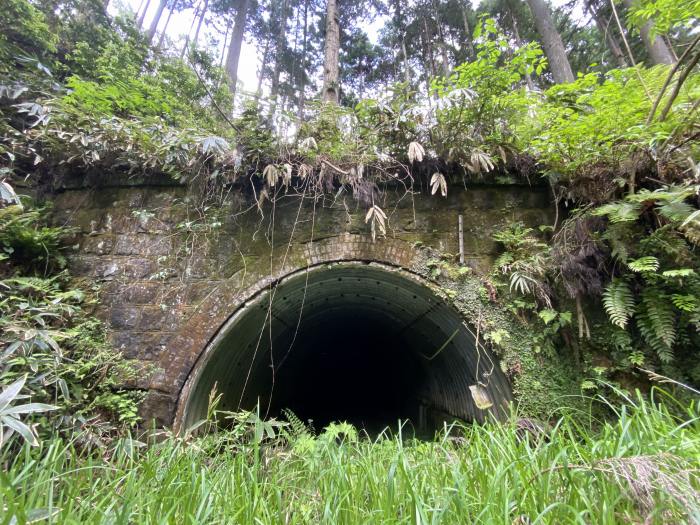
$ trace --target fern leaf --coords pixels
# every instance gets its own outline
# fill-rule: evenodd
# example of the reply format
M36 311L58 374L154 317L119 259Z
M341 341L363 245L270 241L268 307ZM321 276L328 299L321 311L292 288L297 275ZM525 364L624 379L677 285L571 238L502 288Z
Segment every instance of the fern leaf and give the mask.
M652 256L644 256L629 262L628 267L633 271L638 273L645 272L653 272L659 269L659 262L657 258Z
M676 316L674 312L672 302L659 290L655 287L648 287L643 291L641 303L637 317L637 325L644 339L655 352L661 361L667 363L673 360L673 346L677 338L676 323Z
M604 307L610 319L611 323L621 328L625 328L630 317L634 316L635 304L634 297L628 283L621 279L613 279L606 289L603 295L603 301Z
M408 151L408 155L409 161L412 165L415 161L422 162L425 152L425 151L421 144L415 141L414 141L409 144Z
M641 205L636 203L624 202L619 201L617 202L610 203L593 210L593 215L600 216L607 216L612 223L635 221L639 216L642 210Z
M283 413L290 425L291 431L291 435L296 438L305 435L309 434L309 430L303 421L292 411L288 409L283 409Z

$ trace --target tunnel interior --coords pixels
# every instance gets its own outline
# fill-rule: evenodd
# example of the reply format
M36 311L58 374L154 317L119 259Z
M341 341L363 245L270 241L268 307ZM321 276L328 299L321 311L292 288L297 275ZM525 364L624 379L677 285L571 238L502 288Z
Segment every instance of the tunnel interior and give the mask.
M427 283L409 273L385 266L358 262L319 266L291 275L239 308L221 329L195 366L184 390L184 423L189 426L205 416L211 390L221 394L219 410L258 409L263 416L284 418L284 411L289 410L318 431L332 422L346 421L373 433L407 420L420 433L430 433L449 420L484 421L491 414L497 417L503 414L511 398L509 383L491 354L481 345L476 345L474 332L456 310L437 295Z

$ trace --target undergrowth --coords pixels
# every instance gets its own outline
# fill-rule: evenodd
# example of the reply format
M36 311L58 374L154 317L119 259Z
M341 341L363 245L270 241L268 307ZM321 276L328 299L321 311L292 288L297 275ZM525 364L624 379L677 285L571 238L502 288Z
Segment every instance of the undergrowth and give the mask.
M78 434L69 439L53 438L35 449L25 446L17 456L3 452L0 496L4 508L1 523L25 523L38 515L53 523L268 523L489 523L600 523L700 523L700 483L697 460L700 455L700 415L697 404L683 406L658 389L650 399L638 396L615 408L616 421L599 421L581 414L564 414L548 429L514 416L505 423L452 427L429 442L409 439L410 428L370 440L345 423L332 425L316 436L300 424L270 426L252 414L236 415L234 429L201 437L167 435L161 442L147 446L127 437L106 448L85 449Z

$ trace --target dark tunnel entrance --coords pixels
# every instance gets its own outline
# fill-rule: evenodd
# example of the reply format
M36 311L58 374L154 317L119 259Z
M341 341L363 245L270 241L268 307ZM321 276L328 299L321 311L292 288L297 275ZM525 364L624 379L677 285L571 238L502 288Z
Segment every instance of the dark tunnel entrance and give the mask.
M309 353L291 352L289 357L279 369L276 387L272 397L272 413L288 408L305 421L311 420L315 427L321 428L334 421L347 421L359 427L375 432L398 420L413 419L416 415L413 410L420 400L413 398L419 386L427 381L416 355L404 351L408 344L402 335L376 319L364 317L359 311L356 317L346 318L331 316L315 329L305 330L298 339L299 348L307 348Z
M448 420L483 421L490 413L501 415L511 398L508 381L489 352L475 344L475 336L456 310L434 293L427 283L407 272L381 265L357 262L319 266L289 276L239 309L223 327L197 363L183 391L185 428L204 417L210 393L214 388L222 395L219 408L223 410L253 409L259 404L261 415L280 417L286 408L318 430L335 421L347 421L372 433L395 426L398 420L409 420L416 430L427 434Z

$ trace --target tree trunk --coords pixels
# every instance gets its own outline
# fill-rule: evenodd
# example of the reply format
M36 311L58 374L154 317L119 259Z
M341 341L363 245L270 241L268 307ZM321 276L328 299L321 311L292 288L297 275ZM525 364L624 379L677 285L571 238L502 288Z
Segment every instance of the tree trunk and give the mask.
M324 68L323 81L322 100L327 103L334 104L338 104L339 100L339 58L340 36L339 20L336 0L327 0L326 21L326 30L324 50Z
M275 63L272 78L270 96L270 115L273 115L276 109L278 93L279 93L280 77L284 55L284 49L286 41L286 33L288 13L288 0L283 0L279 16L279 26L277 32L275 43Z
M221 54L219 58L219 68L222 69L224 68L224 62L226 58L227 54L227 48L223 48ZM228 41L229 34L234 20L230 19L227 22L226 30L224 36L223 42ZM221 75L217 80L216 87L216 91L218 91L222 80L224 80L224 75ZM225 78L228 78L227 74Z
M193 40L193 43L196 49L201 28L208 8L209 0L205 0L204 5L201 12Z
M423 19L424 25L424 44L426 48L428 55L430 67L430 76L433 78L437 76L436 69L434 54L432 43L432 34L428 30L427 19L425 18Z
M224 42L228 41L231 28L233 24L233 19L229 19L227 23L223 41ZM223 69L224 67L225 61L227 54L227 50L223 48L219 63L219 67Z
M401 42L404 67L404 81L409 89L411 85L410 78L410 71L407 53L406 45L405 40L405 36L402 36L402 40Z
M405 25L401 9L402 0L393 0L394 16L396 26L401 28L402 32L401 39L401 49L400 49L403 65L404 81L409 88L410 86L410 70L408 60L405 38ZM398 75L397 69L395 64L394 69L394 77Z
M147 43L151 44L155 36L160 19L165 8L169 0L160 0L158 8L149 28L147 34Z
M451 71L447 50L447 45L442 28L442 22L440 19L440 12L437 5L436 0L432 1L438 37L442 63L443 76L447 79L450 75Z
M270 42L271 40L267 39L265 45L264 52L263 50L262 58L259 75L258 76L258 81L257 85L256 94L260 97L262 93L262 86L265 75L266 63L267 65Z
M151 0L146 0L145 6L142 11L139 15L137 19L137 25L139 29L141 29L143 25L145 18L147 12L149 8Z
M516 40L516 44L519 46L523 45L522 39L521 39L516 18L515 15L515 11L512 4L510 0L507 3L508 9L511 17L514 36ZM534 91L535 87L532 77L529 71L525 71L524 75L525 77L527 86L530 91Z
M191 34L199 15L200 9L200 5L198 4L193 15L193 18L190 27L186 36L186 39L182 48L180 56L180 59L183 59L189 45L190 39Z
M562 83L573 82L575 78L571 69L561 37L555 27L548 7L544 0L527 0L534 17L537 30L542 40L545 53L548 59L551 72L556 83Z
M662 37L658 35L652 38L652 34L653 23L649 21L640 28L640 34L645 47L649 56L650 60L654 65L663 64L674 64L675 60L671 51L664 41ZM633 7L633 0L623 0L623 4L629 9Z
M467 8L463 6L461 10L462 12L463 24L465 33L466 41L466 46L468 50L470 58L475 59L476 57L476 52L473 43L473 37L469 26Z
M309 0L304 0L304 19L303 26L302 49L302 70L300 76L299 96L298 105L298 117L301 122L303 120L305 101L305 84L307 65L307 55L308 51L307 47L308 39L308 6Z
M158 49L161 49L166 33L171 17L173 13L173 9L170 9L164 26L160 35L159 40L157 46Z
M144 5L145 1L146 0L140 0L139 4L137 8L134 12L135 20L138 20L138 18Z
M248 0L240 0L236 14L234 26L231 37L226 63L226 70L228 74L231 93L235 95L237 82L237 73L240 56L245 30L247 15Z
M185 53L186 53L191 41L190 38L193 29L196 23L199 21L196 31L195 36L195 48L196 46L196 42L202 21L204 12L207 10L208 0L204 0L204 4L199 3L193 17L192 22L187 35L186 40L182 49L180 59L184 58ZM226 41L226 38L223 40Z
M628 66L625 56L620 46L611 31L609 22L604 22L598 11L592 6L590 1L587 1L585 5L586 9L594 20L598 29L603 36L614 60L620 68L624 68Z

